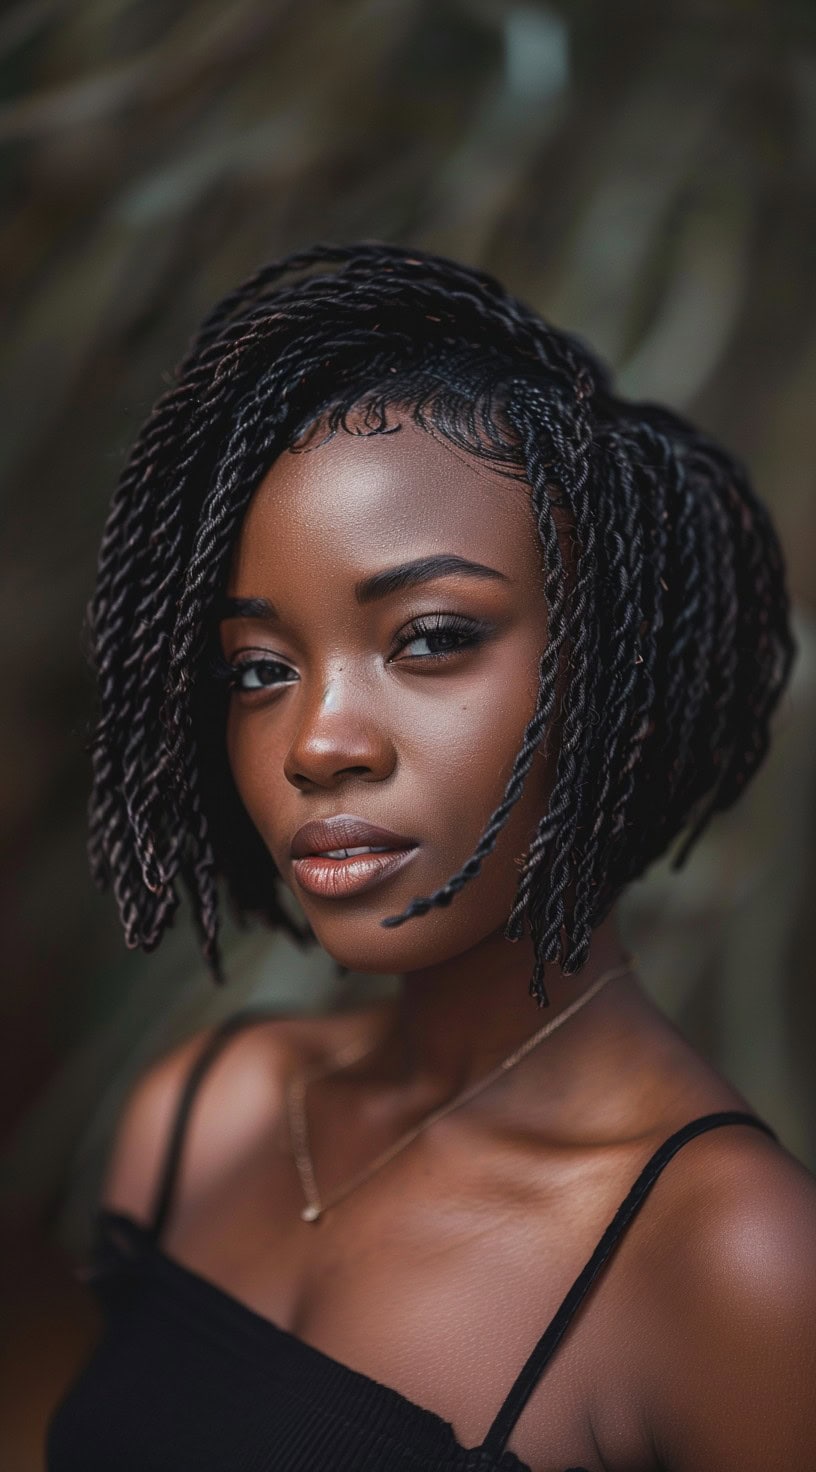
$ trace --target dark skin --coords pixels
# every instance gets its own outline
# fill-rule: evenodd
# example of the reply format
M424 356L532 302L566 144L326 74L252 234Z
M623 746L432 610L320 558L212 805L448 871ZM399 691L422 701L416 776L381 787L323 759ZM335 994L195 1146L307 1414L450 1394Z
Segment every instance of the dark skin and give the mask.
M278 684L231 695L228 756L245 805L324 948L346 967L401 976L397 998L349 1015L271 1020L235 1038L209 1073L191 1120L176 1207L163 1243L167 1253L323 1351L446 1418L463 1446L478 1444L520 1367L648 1156L675 1128L709 1110L752 1107L692 1049L648 997L635 973L614 980L496 1084L436 1124L312 1226L299 1218L303 1200L286 1129L285 1078L353 1040L374 1050L356 1065L313 1082L307 1097L312 1155L322 1196L328 1196L420 1119L486 1073L626 956L614 912L595 930L589 961L574 978L547 967L548 1009L540 1010L528 994L532 945L503 938L522 856L554 779L555 728L543 746L493 854L450 906L387 930L378 921L443 883L469 855L502 794L535 700L537 664L547 636L539 547L525 488L406 420L397 434L366 438L344 435L277 459L252 501L235 550L228 593L275 604L275 618L227 618L221 632L227 659L278 662ZM595 1472L787 1472L816 1463L812 1385L816 1359L816 1182L788 1153L758 1131L737 1124L696 1138L670 1163L581 1311L518 1422L508 1445L536 1472L559 1472L576 1462ZM409 867L364 894L335 900L302 892L292 871L288 845L301 823L345 811L416 838L420 849ZM164 1136L200 1036L157 1064L138 1087L126 1113L104 1193L108 1205L147 1218ZM502 578L448 576L360 605L354 584L383 568L443 551L490 566ZM440 640L412 630L416 617L454 613L480 627L478 641Z

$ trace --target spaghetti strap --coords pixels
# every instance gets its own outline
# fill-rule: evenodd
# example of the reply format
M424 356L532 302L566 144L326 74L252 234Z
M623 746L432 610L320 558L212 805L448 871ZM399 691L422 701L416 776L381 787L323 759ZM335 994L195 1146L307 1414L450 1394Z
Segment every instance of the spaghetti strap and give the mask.
M247 1007L229 1016L218 1024L192 1065L184 1084L173 1121L165 1153L151 1221L147 1231L153 1242L158 1243L171 1210L188 1119L198 1090L208 1070L221 1050L233 1035L247 1026L269 1019L275 1013L256 1007Z
M582 1301L602 1269L664 1167L683 1145L696 1136L714 1127L735 1123L745 1123L761 1129L777 1141L778 1137L772 1128L757 1116L742 1110L725 1110L707 1114L691 1120L666 1139L656 1150L647 1162L613 1217L589 1259L568 1291L546 1329L532 1351L494 1419L481 1448L493 1458L498 1458L504 1449L515 1424Z

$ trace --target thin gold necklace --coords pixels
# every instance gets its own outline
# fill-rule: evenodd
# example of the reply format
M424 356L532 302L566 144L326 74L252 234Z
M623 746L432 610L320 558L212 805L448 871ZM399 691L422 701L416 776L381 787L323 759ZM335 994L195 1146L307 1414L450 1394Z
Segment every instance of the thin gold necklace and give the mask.
M316 1078L349 1066L374 1051L378 1043L357 1052L350 1046L333 1055L327 1064L320 1064L303 1071L286 1083L290 1136L294 1158L307 1203L300 1212L304 1221L314 1222L382 1167L426 1129L485 1089L504 1072L511 1068L597 994L607 982L632 970L638 958L632 954L626 964L603 973L575 1002L571 1003L482 1078L427 1115L330 1196L321 1201L308 1142L308 1132L304 1101L307 1085Z

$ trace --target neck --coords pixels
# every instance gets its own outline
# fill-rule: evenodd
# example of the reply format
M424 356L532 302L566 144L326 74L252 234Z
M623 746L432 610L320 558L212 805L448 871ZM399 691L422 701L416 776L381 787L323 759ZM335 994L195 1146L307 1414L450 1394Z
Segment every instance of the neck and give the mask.
M549 1005L541 1009L527 991L535 957L528 937L511 944L501 932L493 933L467 952L452 959L404 975L378 1051L382 1068L394 1083L432 1087L441 1094L455 1093L474 1083L588 990L605 972L625 965L631 957L618 935L611 916L594 932L590 956L578 975L565 975L555 963L544 973ZM578 1036L597 1029L615 1005L615 992L634 984L630 972L611 981L546 1041L549 1077L555 1082L559 1057L568 1068Z

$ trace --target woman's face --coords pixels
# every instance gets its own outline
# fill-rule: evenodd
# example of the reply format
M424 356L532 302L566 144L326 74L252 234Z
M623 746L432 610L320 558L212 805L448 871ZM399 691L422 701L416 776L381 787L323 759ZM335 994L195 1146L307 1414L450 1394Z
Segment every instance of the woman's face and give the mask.
M223 654L236 669L227 727L229 761L243 802L285 882L295 892L321 945L340 963L354 970L401 974L462 954L505 925L518 881L518 863L543 812L552 782L553 755L541 748L495 850L450 905L389 929L378 922L441 886L470 855L504 790L536 700L538 663L548 636L541 556L527 488L404 419L398 432L365 437L339 432L331 441L279 456L252 499L235 549L227 597L256 603L221 623ZM410 847L395 858L303 859L292 855L292 842L304 824L342 814L391 831ZM318 847L364 846L366 838L342 844L342 831ZM446 559L435 567L409 567L430 559ZM401 578L381 576L408 563Z

